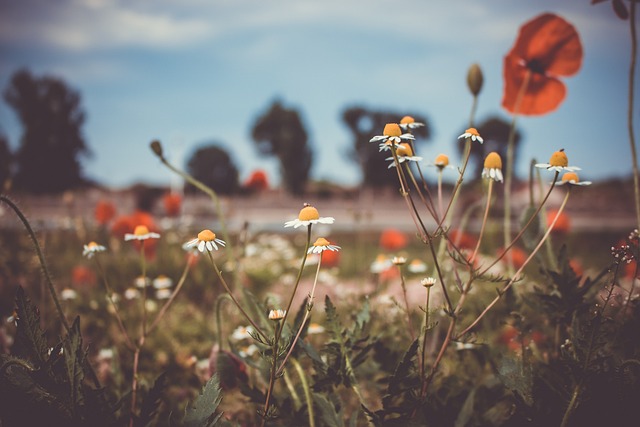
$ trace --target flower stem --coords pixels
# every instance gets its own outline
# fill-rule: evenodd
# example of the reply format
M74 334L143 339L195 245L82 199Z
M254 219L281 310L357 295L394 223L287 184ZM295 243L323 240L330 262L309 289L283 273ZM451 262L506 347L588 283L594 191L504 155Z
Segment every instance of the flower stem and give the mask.
M278 353L279 329L282 329L284 327L284 323L280 324L281 320L276 320L275 325L274 338L272 348L272 358L273 356L272 365L270 371L270 376L267 394L264 406L263 413L262 426L264 427L265 424L270 401L274 386L276 377L276 372Z
M148 329L148 333L151 333L158 325L160 321L163 317L173 302L183 286L186 280L186 278L190 269L190 264L191 263L187 262L177 285L175 289L168 300L163 306L154 320Z
M408 327L412 343L415 339L415 334L412 323L411 318L411 314L408 301L406 287L405 279L400 266L398 268L400 275L401 282L401 286L403 293L403 297L405 305L405 309L407 314Z
M431 285L425 289L427 290L425 306L425 313L423 334L421 356L420 369L423 388L426 380L425 374L426 344L427 333L429 328L429 311L430 295Z
M493 185L495 180L489 179L486 208L484 213L478 241L469 261L472 265L474 261L479 249L485 229L486 224L491 203Z
M315 427L314 412L312 396L310 388L306 379L305 373L301 366L299 362L295 358L292 359L292 363L299 377L304 391L307 407L309 422L309 427Z
M640 182L636 148L633 121L634 101L635 73L637 57L637 35L635 23L636 7L636 2L631 0L630 5L629 17L631 41L631 55L629 71L628 109L628 127L629 139L632 157L636 212L638 227L640 230Z

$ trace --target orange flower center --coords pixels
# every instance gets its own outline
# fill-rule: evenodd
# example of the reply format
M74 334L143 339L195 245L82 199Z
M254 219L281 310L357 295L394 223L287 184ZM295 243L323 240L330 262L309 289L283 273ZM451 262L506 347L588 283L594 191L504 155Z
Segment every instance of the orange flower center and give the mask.
M311 206L306 206L300 211L298 219L301 221L308 221L315 220L319 219L319 213L317 209Z
M92 241L88 243L87 247L90 249L91 249L95 248L99 246L96 242Z
M383 134L384 136L393 137L398 137L402 134L401 129L398 124L394 123L389 123L384 126Z
M414 118L410 116L405 116L401 119L400 123L403 124L410 124L415 122Z
M438 166L448 166L449 164L449 159L447 155L443 154L439 154L436 158L435 160L435 164Z
M484 167L490 169L501 169L502 167L502 163L501 158L499 154L495 152L490 152L487 156L484 163Z
M552 155L549 161L550 166L555 166L564 167L568 166L568 158L566 154L562 151L557 151L552 154Z
M577 174L574 172L568 172L564 174L562 178L562 181L565 182L573 181L577 183L579 182L579 178Z
M396 150L396 154L399 156L413 156L413 152L410 145L407 143L403 143L398 146Z
M133 234L137 236L142 236L148 234L149 234L149 230L147 226L143 225L140 225L136 226Z
M479 133L476 128L470 128L466 129L465 133L469 134L473 136L480 136Z
M330 242L324 238L320 237L313 243L313 246L319 247L320 246L326 246L330 245Z
M210 230L206 229L199 232L197 236L198 240L208 242L208 241L212 241L216 238L216 234L214 233Z

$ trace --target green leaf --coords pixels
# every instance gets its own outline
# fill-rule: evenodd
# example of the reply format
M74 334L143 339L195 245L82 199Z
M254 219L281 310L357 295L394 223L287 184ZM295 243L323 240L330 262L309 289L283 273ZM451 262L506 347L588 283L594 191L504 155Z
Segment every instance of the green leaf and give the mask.
M84 378L83 365L84 355L82 351L82 338L80 330L80 319L78 315L74 321L67 336L63 341L64 355L66 370L69 382L70 392L70 401L72 405L72 411L75 413L78 407L82 406L84 399L82 389L82 383Z
M207 427L215 425L222 415L221 413L215 417L215 412L222 399L221 391L218 376L214 374L204 387L202 392L192 404L187 405L184 420L184 425L188 427Z
M25 294L23 288L19 286L16 294L17 316L18 316L15 343L12 351L14 355L28 359L37 367L44 365L48 359L48 347L44 333L40 327L40 315L38 309Z
M332 403L323 395L313 393L313 399L317 407L319 416L322 421L322 425L329 427L344 427L344 424L342 420L342 416L336 409Z
M498 376L504 385L522 398L527 405L533 406L533 374L531 364L521 358L505 357L498 363Z
M474 387L468 395L462 407L459 412L455 422L454 427L462 427L466 426L471 419L473 415L474 404L475 400L476 389Z
M142 401L139 418L138 419L138 424L144 426L149 425L153 420L158 411L159 406L162 400L163 394L165 389L168 384L167 377L167 373L164 372L158 376L153 385Z

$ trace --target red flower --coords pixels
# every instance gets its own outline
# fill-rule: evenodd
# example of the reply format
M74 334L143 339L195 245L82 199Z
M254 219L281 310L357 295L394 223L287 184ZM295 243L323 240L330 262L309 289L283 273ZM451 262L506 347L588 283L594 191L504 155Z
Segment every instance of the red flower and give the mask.
M559 217L554 226L552 233L559 235L564 235L569 233L571 226L570 218L565 212L561 212ZM558 210L550 210L547 214L547 226L548 228L555 219L558 214Z
M118 238L124 238L124 235L128 233L133 233L136 227L140 225L146 226L150 232L159 232L159 229L150 213L138 210L132 214L127 216L122 216L116 219L111 229L111 233ZM144 249L146 257L151 258L155 256L158 240L156 239L149 239L144 242ZM138 249L140 248L141 241L133 241L133 245Z
M523 266L525 262L529 255L522 249L518 247L514 246L515 247L511 247L507 254L506 253L502 259L506 261L509 256L513 266L517 269ZM499 256L505 251L502 249L499 250Z
M265 172L261 170L254 170L244 184L244 187L249 190L259 192L268 189L269 187L267 176Z
M473 250L477 244L477 238L470 234L463 231L455 230L455 229L448 232L449 239L454 245L460 249L469 249Z
M322 266L330 268L331 267L336 267L339 263L340 259L340 255L339 251L336 251L326 250L322 252Z
M407 244L407 238L405 234L397 230L393 229L386 229L381 234L379 243L382 248L388 251L396 251L404 248Z
M563 100L566 94L566 87L557 77L562 76L572 76L580 69L583 53L581 42L578 33L572 25L558 16L550 13L545 13L524 24L521 28L515 44L504 60L504 90L502 106L511 113L525 115L541 115L555 110ZM528 81L519 103L518 99L527 75Z
M167 216L175 217L179 215L181 210L182 201L182 197L176 193L171 192L165 194L162 199L164 209Z
M94 272L89 268L85 266L79 265L72 268L71 279L73 286L81 287L86 285L87 286L91 286L96 284L96 276Z
M100 225L105 225L111 221L115 217L116 211L115 206L111 202L105 201L98 201L95 208L94 215L96 222Z

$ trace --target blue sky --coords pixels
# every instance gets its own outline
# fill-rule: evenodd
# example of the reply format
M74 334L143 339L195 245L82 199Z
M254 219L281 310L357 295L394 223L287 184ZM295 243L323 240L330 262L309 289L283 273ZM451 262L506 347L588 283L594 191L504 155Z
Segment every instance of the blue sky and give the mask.
M525 137L518 173L524 177L531 156L545 162L554 150L565 147L571 163L583 168L583 178L594 180L630 175L631 169L626 123L627 85L630 47L628 23L616 18L609 3L591 6L589 0L461 0L448 2L417 0L318 1L178 0L0 0L0 86L3 92L12 73L24 66L37 75L55 75L80 92L87 119L83 132L94 157L83 163L87 175L116 189L138 181L165 185L176 179L152 156L147 144L156 137L162 141L170 159L181 165L198 145L213 140L222 142L245 177L255 168L266 169L273 181L277 180L277 162L257 155L250 137L251 126L276 98L301 112L315 152L312 177L357 185L360 179L359 167L348 157L352 141L339 116L346 106L361 105L374 109L425 114L434 128L431 143L420 153L429 161L442 151L458 161L453 141L467 125L471 101L465 82L467 67L476 61L484 69L485 81L477 116L479 121L496 114L509 121L509 116L500 106L502 94L502 59L514 42L520 25L543 12L555 12L574 24L581 36L585 53L582 69L576 76L564 80L569 94L558 110L542 117L519 119L519 128ZM0 127L15 148L22 130L12 110L3 101L0 105Z

